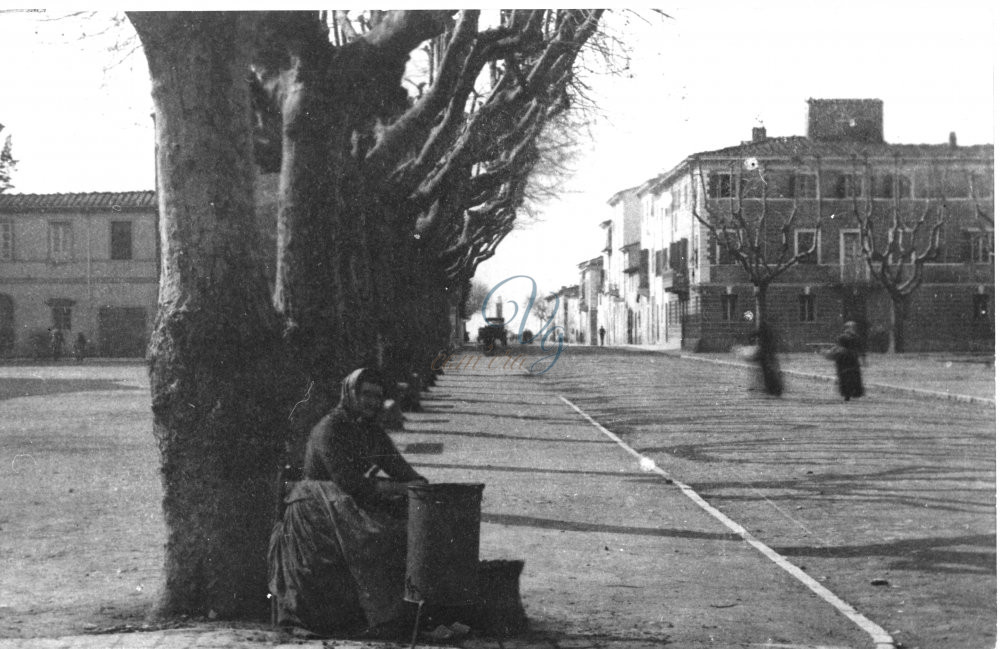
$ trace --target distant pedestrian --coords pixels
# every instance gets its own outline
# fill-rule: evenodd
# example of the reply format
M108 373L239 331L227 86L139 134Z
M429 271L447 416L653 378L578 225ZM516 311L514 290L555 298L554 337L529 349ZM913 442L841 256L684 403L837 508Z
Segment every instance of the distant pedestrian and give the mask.
M777 339L772 329L765 322L760 322L757 331L752 334L751 340L754 344L751 360L758 366L759 370L754 381L755 387L759 386L766 393L773 396L780 396L783 392L783 380L777 353Z
M74 357L78 363L82 363L86 356L87 352L87 340L83 332L80 332L74 341L73 350Z
M838 337L834 346L827 352L826 357L835 362L840 393L846 402L864 395L859 358L862 350L863 342L858 330L858 325L853 321L845 322L844 331Z
M604 346L605 342L605 338L606 332L605 328L602 325L599 329L600 345Z
M62 331L59 327L56 327L51 330L50 337L50 351L53 361L59 361L61 357L64 343L64 335Z

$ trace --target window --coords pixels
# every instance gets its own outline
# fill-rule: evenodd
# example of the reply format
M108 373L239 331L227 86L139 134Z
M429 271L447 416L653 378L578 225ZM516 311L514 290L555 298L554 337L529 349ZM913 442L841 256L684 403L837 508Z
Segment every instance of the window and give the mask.
M708 198L737 198L737 177L729 172L715 172L710 175L709 181ZM750 184L749 178L740 178L739 183L740 192L745 197Z
M13 261L14 257L13 252L13 223L7 219L0 222L0 261Z
M734 321L738 319L737 312L737 300L738 296L734 294L725 294L721 296L722 320L725 321Z
M678 241L672 242L669 247L668 262L669 266L674 270L679 272L682 271L686 272L687 261L688 243L687 237Z
M53 328L65 330L72 330L71 313L71 306L62 305L51 306Z
M716 243L716 263L719 265L728 265L737 263L736 256L732 255L729 246L724 243Z
M994 254L994 233L991 231L965 231L969 242L968 247L968 260L972 263L989 263L993 262Z
M766 196L770 198L788 198L791 196L792 176L786 173L773 172L767 174L765 180L765 188Z
M849 199L853 196L862 197L864 189L863 178L859 175L844 173L834 172L832 173L824 173L822 181L822 192L824 197L828 198Z
M112 221L110 235L110 258L113 260L127 260L132 259L132 223L129 221Z
M710 175L709 190L709 198L727 198L732 196L731 183L731 175L727 173L714 173Z
M816 230L812 229L797 229L795 233L794 251L796 256L812 247L817 234ZM819 264L819 242L816 240L816 246L812 253L800 261L800 263L807 264Z
M790 193L794 198L812 199L816 198L816 177L812 174L795 174L791 179Z
M807 294L799 295L799 322L816 322L816 304L815 295Z
M872 186L871 190L874 198L883 198L890 199L895 197L898 183L899 198L903 199L907 199L911 197L911 183L909 177L899 174L883 174L872 178Z
M70 222L49 222L49 259L52 261L69 261L72 257L72 230Z

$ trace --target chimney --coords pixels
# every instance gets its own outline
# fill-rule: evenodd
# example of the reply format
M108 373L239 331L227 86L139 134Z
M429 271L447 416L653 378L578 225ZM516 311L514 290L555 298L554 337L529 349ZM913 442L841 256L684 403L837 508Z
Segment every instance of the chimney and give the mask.
M754 143L763 142L767 137L766 132L766 128L762 126L758 127L752 127L752 142Z
M956 132L953 131L949 133L949 147L953 149L957 149L957 137Z
M501 298L498 297L496 303L496 318L503 318L503 304Z

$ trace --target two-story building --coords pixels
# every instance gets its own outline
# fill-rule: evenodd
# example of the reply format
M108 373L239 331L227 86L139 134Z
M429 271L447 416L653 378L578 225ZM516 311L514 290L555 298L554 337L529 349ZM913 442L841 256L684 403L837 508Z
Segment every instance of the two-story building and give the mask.
M732 147L693 154L654 181L614 195L633 194L642 205L643 221L638 250L648 250L649 300L637 315L649 342L700 350L724 350L743 340L754 326L755 290L744 268L696 217L727 221L731 234L740 230L734 211L753 225L743 234L762 237L765 263L774 264L816 246L814 252L773 281L767 291L767 318L780 331L785 348L804 350L831 341L846 319L867 323L871 345L878 349L891 325L891 302L885 288L873 277L864 254L861 223L870 210L875 249L887 246L887 224L896 213L902 221L900 245L908 250L915 235L918 253L926 247L933 223L944 216L938 255L924 264L922 285L906 300L905 335L908 351L993 349L994 333L993 145L959 146L954 134L943 144L891 144L883 141L881 100L855 99L847 100L810 100L806 136L768 137L764 128L754 128L751 140ZM625 271L606 277L608 288L626 281ZM903 264L904 277L913 268ZM632 342L619 336L614 343Z
M67 352L78 334L83 333L88 341L90 353L110 357L134 357L144 355L157 303L158 281L157 204L154 191L53 194L0 194L0 355L32 356L55 328L62 330Z

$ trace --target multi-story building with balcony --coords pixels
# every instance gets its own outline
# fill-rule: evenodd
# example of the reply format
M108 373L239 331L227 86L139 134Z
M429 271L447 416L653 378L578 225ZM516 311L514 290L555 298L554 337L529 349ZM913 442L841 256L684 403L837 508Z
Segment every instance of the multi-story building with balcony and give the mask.
M640 227L641 205L639 195L642 185L617 192L608 202L612 213L611 218L601 223L606 235L606 244L602 251L603 285L598 297L598 323L606 332L605 340L607 344L636 344L641 342L639 313L642 282L639 277L641 268Z
M858 216L871 209L875 247L886 246L886 225L894 211L902 216L904 249L915 235L918 252L925 249L932 224L943 214L938 255L923 266L923 284L906 300L905 335L908 351L993 349L994 323L993 145L959 146L954 134L943 144L891 144L883 141L881 100L846 100L810 100L806 136L768 137L764 128L754 128L751 140L732 147L693 154L669 171L636 189L625 190L641 204L642 224L638 250L648 250L648 302L638 306L644 341L699 350L723 350L743 341L754 325L755 291L745 270L694 216L726 218L732 231L736 206L755 225L764 213L764 259L770 263L816 246L813 253L778 277L767 290L767 318L779 330L785 348L804 350L831 341L847 319L866 323L871 347L879 348L890 326L891 301L884 287L873 277L864 254ZM627 281L625 268L605 278L608 287ZM924 226L915 225L926 214Z

